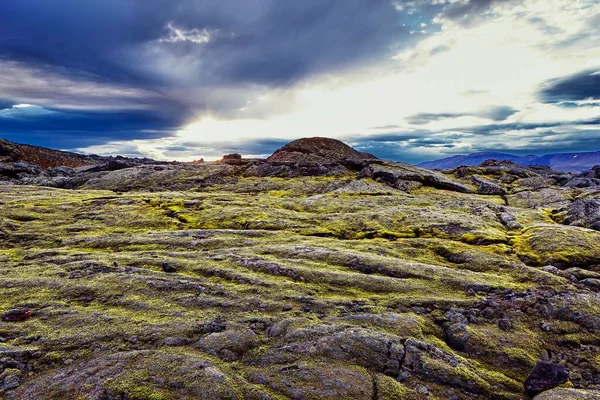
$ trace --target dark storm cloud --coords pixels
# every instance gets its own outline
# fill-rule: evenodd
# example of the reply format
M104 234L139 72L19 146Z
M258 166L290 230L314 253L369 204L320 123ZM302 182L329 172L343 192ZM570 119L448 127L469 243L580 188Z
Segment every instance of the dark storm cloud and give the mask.
M600 70L588 70L565 77L552 80L546 83L540 92L541 100L547 103L553 103L574 101L592 99L600 99Z
M175 121L162 118L155 113L144 111L112 112L83 111L79 110L55 110L38 107L0 109L0 137L19 142L34 142L41 145L47 145L51 147L72 148L93 145L121 139L125 137L129 139L151 139L171 136L176 128ZM147 129L152 126L152 130Z
M182 1L148 0L55 0L51 2L40 2L36 0L4 0L0 5L0 52L3 58L37 64L71 68L97 80L148 86L164 84L160 71L160 60L150 57L186 56L202 60L190 74L201 85L244 83L273 85L290 83L313 73L330 70L378 58L400 44L408 32L397 23L397 13L389 0L301 1L250 0L242 2L236 0ZM204 32L211 32L210 40L205 43L194 42L192 33ZM178 39L169 26L183 33Z
M68 105L93 103L93 107L114 106L119 97L103 96L103 87L141 90L138 102L145 102L144 93L156 94L151 106L153 110L181 126L206 112L232 117L260 91L284 87L316 74L338 72L377 60L384 60L411 40L408 28L399 23L399 13L389 0L316 0L294 1L259 0L178 0L57 0L42 2L35 0L2 0L0 4L0 62L18 63L16 68L31 69L30 77L47 79L49 84L41 89L25 85L10 89L10 96L20 102L43 98L47 107L60 107L65 98L64 89L93 81L95 87L87 91L79 91L76 98L70 97ZM125 121L136 100L129 97L123 108ZM147 129L162 129L151 120L140 119ZM58 75L72 82L51 87ZM130 139L124 124L120 139ZM6 83L0 80L0 92L7 92ZM0 130L6 131L5 121L0 121Z

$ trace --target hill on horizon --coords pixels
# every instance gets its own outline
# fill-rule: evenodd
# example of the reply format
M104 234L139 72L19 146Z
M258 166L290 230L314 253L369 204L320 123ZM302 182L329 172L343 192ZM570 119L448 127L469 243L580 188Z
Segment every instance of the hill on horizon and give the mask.
M523 165L541 165L550 167L558 171L580 173L600 164L600 151L594 152L568 153L547 154L542 156L530 155L519 156L507 153L495 152L480 152L467 155L458 155L446 158L430 161L423 162L417 165L422 168L435 169L451 169L462 165L471 166L477 166L489 159L493 159L501 161L509 161Z

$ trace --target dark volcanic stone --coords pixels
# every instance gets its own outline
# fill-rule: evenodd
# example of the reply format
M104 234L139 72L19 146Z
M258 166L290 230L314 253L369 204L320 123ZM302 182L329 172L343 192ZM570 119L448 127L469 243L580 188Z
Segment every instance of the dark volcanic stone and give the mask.
M3 314L2 319L2 321L11 322L17 322L26 320L30 318L31 318L31 312L29 309L25 308L26 309L18 309L10 310Z
M8 376L1 382L0 383L0 391L7 391L18 388L20 385L20 381L18 377L16 376Z
M445 314L447 321L442 324L446 343L454 350L463 352L467 352L469 338L470 336L467 327L468 322L466 317L453 309Z
M172 265L168 263L163 263L162 266L162 270L167 273L173 273L177 272L177 269Z
M598 222L600 222L600 199L596 198L592 198L590 199L580 199L576 200L570 205L564 222L569 225L584 227L594 229L593 226Z
M543 361L538 361L534 369L526 379L524 385L526 392L530 395L535 395L541 392L552 389L568 381L569 379L569 370L564 366L550 363Z
M239 154L235 153L233 154L225 155L223 156L223 160L241 160L242 158L243 157Z
M506 191L498 185L485 179L475 176L472 179L473 181L478 187L477 193L484 195L505 195Z
M511 320L507 318L503 318L499 320L498 324L499 328L505 331L509 331L513 328L513 324Z

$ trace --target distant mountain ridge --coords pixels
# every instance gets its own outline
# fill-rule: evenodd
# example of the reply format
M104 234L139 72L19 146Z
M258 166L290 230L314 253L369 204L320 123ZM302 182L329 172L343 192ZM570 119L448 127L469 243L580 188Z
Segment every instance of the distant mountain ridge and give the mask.
M418 164L419 167L431 169L451 169L462 165L473 166L477 166L489 159L493 159L503 161L509 161L523 165L542 165L547 166L559 171L566 172L580 173L590 169L596 165L600 165L600 151L595 152L575 153L564 153L550 154L542 156L528 155L522 156L496 152L483 152L466 155L459 155L432 161L429 161Z

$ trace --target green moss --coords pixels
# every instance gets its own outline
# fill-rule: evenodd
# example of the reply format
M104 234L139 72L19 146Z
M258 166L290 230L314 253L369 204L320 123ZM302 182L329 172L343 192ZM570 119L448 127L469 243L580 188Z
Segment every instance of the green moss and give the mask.
M540 225L524 229L520 235L513 237L512 243L518 255L527 261L536 265L554 264L558 266L573 267L579 266L586 267L600 262L600 233L583 228L554 225Z
M395 400L399 399L408 400L416 400L422 398L422 395L408 388L396 380L390 377L378 373L375 378L377 389L377 399L382 400Z
M350 386L357 400L377 382L379 398L423 398L408 387L427 384L433 398L445 398L471 382L482 397L521 398L522 382L543 347L550 348L559 340L593 346L598 337L577 324L553 321L551 332L539 332L539 320L507 310L516 325L510 332L499 331L495 321L469 325L471 351L460 356L447 347L439 322L448 308L475 308L486 293L498 294L510 289L522 292L547 284L559 289L578 290L564 280L523 264L519 257L540 266L545 259L575 262L588 269L594 259L594 232L555 225L527 226L549 221L541 209L510 208L525 230L508 233L497 218L501 198L422 188L403 193L376 182L366 182L377 187L351 186L354 176L292 179L239 177L207 187L200 181L210 175L208 170L198 169L173 178L172 186L194 184L200 191L131 192L120 195L105 191L67 191L29 187L16 190L0 186L0 228L10 236L0 243L0 311L21 307L31 307L35 317L18 324L3 324L0 333L9 346L31 349L44 355L35 363L36 379L61 375L69 365L92 363L114 353L143 351L139 362L131 363L113 380L114 388L133 398L185 398L196 384L228 398L259 398L265 393L280 400L327 377L320 390L343 376L339 397L344 399ZM339 329L353 327L397 337L398 342L412 336L455 356L461 365L456 368L441 360L432 360L428 367L449 379L431 384L429 375L415 372L405 385L357 366L356 362L317 357L301 348L291 336L270 337L269 328L289 318L301 318L303 328L325 323ZM231 362L204 353L191 346L208 333L204 325L222 318L227 330L254 329L258 346ZM191 368L195 372L206 370L223 380L205 384L178 367L208 360L213 367ZM586 297L570 303L569 313L583 312L590 316L600 315L596 304ZM166 346L165 338L182 338L190 344L174 347ZM166 261L178 270L168 275L161 267ZM164 377L178 384L168 388L159 378ZM147 183L148 189L161 187L158 179ZM49 398L76 398L71 392ZM30 387L33 380L26 376L23 387ZM33 215L37 219L12 218L21 215ZM261 379L249 379L257 369ZM304 363L294 364L296 356Z
M110 388L116 395L123 395L127 396L131 400L174 400L172 397L148 387L142 386L130 385L122 383L114 386Z

